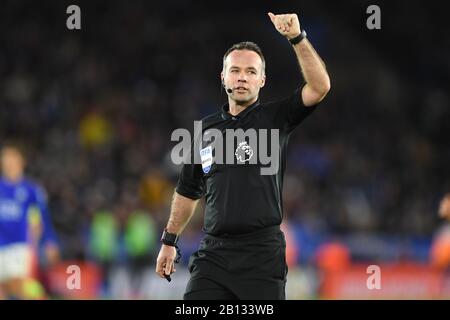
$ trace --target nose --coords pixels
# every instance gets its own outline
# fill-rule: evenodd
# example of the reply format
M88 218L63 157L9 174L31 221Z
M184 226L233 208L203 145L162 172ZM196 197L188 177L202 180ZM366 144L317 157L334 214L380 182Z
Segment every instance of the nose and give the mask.
M238 81L243 82L247 82L247 77L245 73L246 72L240 72L239 74Z

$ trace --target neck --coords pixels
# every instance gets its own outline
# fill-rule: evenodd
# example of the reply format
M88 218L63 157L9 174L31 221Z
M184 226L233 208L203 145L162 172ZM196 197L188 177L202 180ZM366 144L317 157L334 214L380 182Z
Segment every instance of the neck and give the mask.
M258 97L256 97L252 99L252 100L244 102L240 102L233 100L229 98L228 100L229 104L229 113L234 116L238 114L244 110L249 106L256 102L257 98Z
M22 175L20 174L8 174L10 175L4 174L3 176L6 180L14 183L18 182L22 179Z

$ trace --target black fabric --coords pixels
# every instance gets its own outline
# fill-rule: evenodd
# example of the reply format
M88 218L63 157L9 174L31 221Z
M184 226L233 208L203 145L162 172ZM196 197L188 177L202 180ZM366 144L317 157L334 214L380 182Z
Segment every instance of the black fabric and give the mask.
M216 282L206 278L198 278L194 279L191 279L188 283L186 291L183 297L184 300L237 300L237 297L230 291L225 287Z
M301 98L301 92L302 86L286 99L279 101L263 104L257 101L234 117L228 113L228 104L223 105L221 111L202 119L202 138L206 131L213 128L219 130L225 135L226 129L255 129L260 133L262 128L267 130L267 136L270 137L270 130L279 129L279 143L280 153L278 159L278 171L272 175L261 175L261 168L269 167L261 162L258 154L259 144L267 143L267 150L271 150L270 138L265 142L257 136L258 144L254 147L257 164L248 162L240 163L235 156L239 143L246 141L235 141L232 150L227 150L225 141L223 145L224 162L227 157L231 156L236 163L226 164L213 163L208 172L199 164L184 164L177 183L176 192L191 199L198 199L205 195L206 204L203 231L207 234L219 236L226 234L239 234L246 233L272 226L280 225L282 220L282 194L283 176L285 168L287 146L290 134L303 120L315 110L316 106L305 107ZM198 150L191 149L199 154L201 149L210 145L214 146L214 142L202 141Z
M198 250L191 256L188 267L191 277L186 289L185 298L202 296L201 291L208 291L212 294L211 290L216 290L217 297L230 293L237 298L246 300L253 299L285 300L285 292L286 277L288 272L285 253L286 245L284 235L278 227L270 227L253 233L236 236L231 235L225 238L206 235L201 242Z

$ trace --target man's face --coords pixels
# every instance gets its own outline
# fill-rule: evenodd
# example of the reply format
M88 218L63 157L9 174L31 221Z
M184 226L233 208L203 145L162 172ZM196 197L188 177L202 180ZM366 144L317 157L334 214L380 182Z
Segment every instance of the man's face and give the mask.
M257 99L260 89L265 85L265 76L260 56L256 52L249 50L233 50L227 57L225 61L224 68L221 74L222 79L226 87L234 91L228 96L239 104L250 102Z
M10 178L16 179L21 177L23 173L25 164L24 159L22 155L19 151L14 148L9 147L5 147L1 152L1 167L3 175Z

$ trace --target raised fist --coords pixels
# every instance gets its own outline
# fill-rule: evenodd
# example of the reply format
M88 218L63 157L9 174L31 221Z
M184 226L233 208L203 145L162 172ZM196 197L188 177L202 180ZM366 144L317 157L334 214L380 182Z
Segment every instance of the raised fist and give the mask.
M301 32L299 20L297 14L284 14L276 15L271 12L267 13L278 32L287 38L291 39L299 35Z

